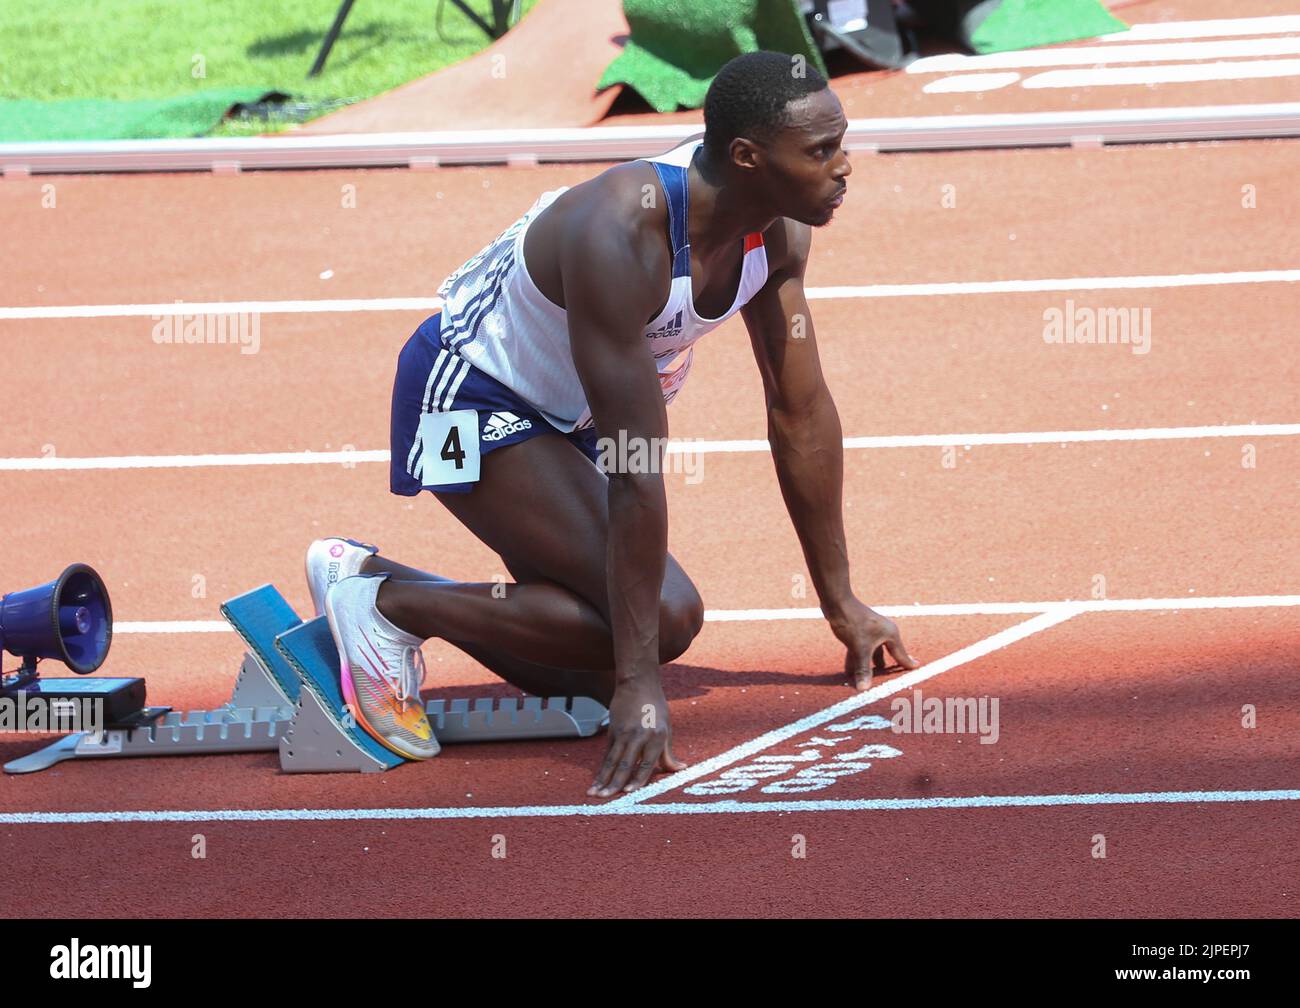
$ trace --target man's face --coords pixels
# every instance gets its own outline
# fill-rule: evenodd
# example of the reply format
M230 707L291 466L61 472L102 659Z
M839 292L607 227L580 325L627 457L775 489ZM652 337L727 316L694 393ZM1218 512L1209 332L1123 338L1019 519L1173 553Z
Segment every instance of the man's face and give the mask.
M829 87L787 105L788 125L765 147L768 188L774 203L782 215L812 226L822 226L830 222L845 193L847 177L852 170L841 144L847 128L847 121L836 95Z

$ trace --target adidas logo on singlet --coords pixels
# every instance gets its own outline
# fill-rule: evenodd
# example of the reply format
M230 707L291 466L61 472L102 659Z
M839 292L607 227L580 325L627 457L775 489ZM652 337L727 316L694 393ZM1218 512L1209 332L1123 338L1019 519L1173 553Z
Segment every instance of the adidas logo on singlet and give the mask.
M532 422L527 419L522 419L507 411L493 412L483 427L482 437L486 441L499 441L514 433L532 428Z
M671 321L654 330L649 333L649 338L654 339L672 337L676 337L681 333L683 326L683 311L679 310Z

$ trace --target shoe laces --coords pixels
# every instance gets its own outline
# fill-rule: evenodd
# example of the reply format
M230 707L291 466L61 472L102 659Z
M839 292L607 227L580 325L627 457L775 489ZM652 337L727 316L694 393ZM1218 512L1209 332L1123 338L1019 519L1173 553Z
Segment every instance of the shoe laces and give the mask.
M402 649L401 668L395 684L399 701L407 702L418 702L420 698L420 689L426 674L426 668L421 649L418 645L408 645Z

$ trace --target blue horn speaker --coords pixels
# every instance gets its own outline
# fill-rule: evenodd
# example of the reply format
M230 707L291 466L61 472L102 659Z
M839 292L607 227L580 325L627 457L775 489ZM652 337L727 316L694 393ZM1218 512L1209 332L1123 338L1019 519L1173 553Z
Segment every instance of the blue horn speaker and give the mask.
M91 567L79 563L68 566L57 579L40 586L7 594L0 598L0 651L8 651L23 659L23 672L34 677L36 660L53 657L82 676L94 672L105 661L112 638L112 616L109 598L101 578Z
M61 719L69 703L102 728L133 728L156 717L168 708L145 709L145 679L89 676L105 662L112 638L112 610L102 578L87 564L71 564L53 582L0 597L0 654L7 650L23 660L17 672L0 675L0 698L21 701L28 713L35 707L48 712L43 727L28 730L66 730ZM41 678L36 662L51 657L85 678Z

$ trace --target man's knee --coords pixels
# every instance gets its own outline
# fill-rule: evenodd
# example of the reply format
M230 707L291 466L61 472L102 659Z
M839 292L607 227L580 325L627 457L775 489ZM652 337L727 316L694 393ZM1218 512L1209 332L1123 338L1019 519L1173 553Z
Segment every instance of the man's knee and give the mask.
M661 662L670 662L684 654L700 631L704 621L704 605L698 594L692 591L684 597L664 599L661 603L659 637Z

